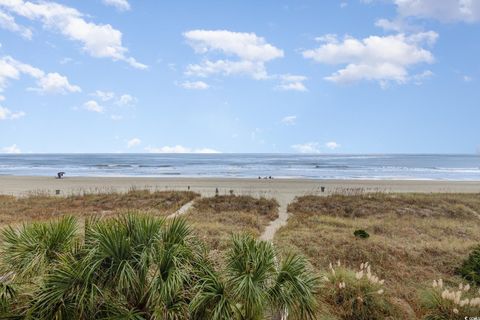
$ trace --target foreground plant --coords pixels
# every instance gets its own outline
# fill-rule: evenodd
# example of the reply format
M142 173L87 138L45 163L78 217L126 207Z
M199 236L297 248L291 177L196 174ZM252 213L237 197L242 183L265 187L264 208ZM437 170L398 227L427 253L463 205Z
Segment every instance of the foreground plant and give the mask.
M471 317L477 317L480 313L480 292L474 292L469 284L464 285L460 284L458 288L449 288L445 286L442 279L438 280L434 280L431 288L422 292L422 299L424 307L427 309L427 313L424 318L427 320L462 320Z
M313 319L316 306L314 296L318 282L318 278L308 270L306 259L296 255L289 255L277 263L278 257L271 243L257 240L248 235L234 237L232 245L227 255L226 267L216 272L212 267L206 267L197 287L198 291L191 304L191 310L195 319L244 319L248 320L263 319L268 316L274 319L305 319Z
M70 217L65 218L47 223L41 223L25 224L18 230L10 226L3 230L1 235L2 243L2 247L0 251L2 258L2 265L7 272L14 272L18 277L30 280L42 274L65 253L71 251L78 239L77 226L76 218Z
M384 281L372 273L369 262L361 264L360 268L357 272L342 266L340 262L336 262L338 264L329 266L330 271L323 276L324 284L321 293L322 299L340 319L351 320L358 320L367 319L371 320L380 319L384 319L391 314L392 308L388 302L384 295Z
M13 273L11 272L0 277L0 315L6 315L10 314L13 303L16 296L16 290L12 283L13 277Z
M27 225L17 230L8 227L2 234L2 248L0 282L0 318L11 317L31 319L240 319L263 319L267 317L297 319L314 318L316 277L308 271L306 261L301 257L292 255L277 263L277 255L271 243L259 241L249 236L236 236L226 258L226 266L217 271L208 259L202 244L194 238L188 225L181 219L166 220L138 214L127 214L117 218L104 220L96 219L87 220L83 236L78 229L78 224L73 218L67 217L52 223Z
M458 272L467 280L474 283L474 284L479 285L480 283L480 246L476 246L472 251L467 258L463 263Z

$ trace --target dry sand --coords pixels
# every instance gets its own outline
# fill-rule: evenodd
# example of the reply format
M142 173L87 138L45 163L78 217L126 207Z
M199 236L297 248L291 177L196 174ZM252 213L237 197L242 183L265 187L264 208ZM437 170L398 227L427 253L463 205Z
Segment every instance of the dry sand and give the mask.
M187 190L189 185L191 190L206 195L213 195L217 187L220 194L225 194L232 190L238 194L247 194L255 196L272 196L277 198L292 197L311 193L320 194L320 188L324 185L326 194L343 190L360 190L374 192L441 192L476 193L480 192L480 182L403 180L315 180L281 179L265 180L233 178L150 178L134 177L130 178L108 177L68 177L60 180L49 177L9 176L0 176L0 194L23 195L33 192L45 192L54 194L57 189L64 195L83 192L93 192L126 191L131 188L143 188L163 190Z
M447 181L391 180L317 180L277 179L269 180L230 178L144 178L140 177L126 178L92 177L68 177L60 180L48 177L24 177L0 176L0 194L22 196L34 193L44 193L55 194L56 190L60 190L60 195L65 195L81 193L104 192L116 191L121 192L134 188L157 190L190 190L199 193L203 196L213 196L218 188L219 194L229 194L231 189L236 194L250 195L258 197L262 196L277 199L280 205L279 218L269 225L262 236L263 240L272 240L275 233L288 220L287 206L295 197L308 194L329 194L335 192L353 193L362 192L391 192L452 193L480 193L480 182ZM321 193L321 187L325 187L325 192Z

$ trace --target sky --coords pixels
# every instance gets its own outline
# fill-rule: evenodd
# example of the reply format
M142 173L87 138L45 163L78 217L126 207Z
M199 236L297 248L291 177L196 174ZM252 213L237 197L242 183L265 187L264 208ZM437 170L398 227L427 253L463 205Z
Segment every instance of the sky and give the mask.
M0 153L214 153L480 153L480 0L202 0L142 0L37 1L0 0Z

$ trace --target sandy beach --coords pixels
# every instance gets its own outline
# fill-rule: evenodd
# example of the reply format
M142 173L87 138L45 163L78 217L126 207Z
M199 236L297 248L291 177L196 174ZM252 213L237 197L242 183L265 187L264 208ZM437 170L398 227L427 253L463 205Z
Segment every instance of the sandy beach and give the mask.
M480 182L464 181L436 181L414 180L320 180L278 179L267 180L232 178L147 178L137 177L133 178L107 177L68 177L60 180L49 177L29 176L1 176L0 181L0 194L4 194L20 196L35 192L41 192L54 194L57 189L63 195L75 193L91 192L126 191L132 188L145 188L155 190L187 190L188 188L205 196L213 195L218 187L219 194L227 194L232 190L237 194L245 194L257 196L270 196L279 198L280 202L284 198L291 198L298 195L313 194L321 194L321 187L325 187L325 194L343 191L353 193L357 191L372 192L409 192L432 193L475 193L480 192Z

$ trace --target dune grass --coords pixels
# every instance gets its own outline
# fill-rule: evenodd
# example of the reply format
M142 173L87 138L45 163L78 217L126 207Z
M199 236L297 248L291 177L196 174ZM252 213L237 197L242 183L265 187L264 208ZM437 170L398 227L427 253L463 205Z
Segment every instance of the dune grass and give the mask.
M46 220L67 214L82 217L94 214L111 215L121 211L130 210L138 210L147 211L157 215L168 215L174 212L187 203L200 195L193 192L173 191L154 191L133 189L125 193L98 193L64 196L54 196L42 194L35 194L25 197L4 196L0 195L0 225L30 221L37 221Z
M200 238L210 245L211 249L218 250L224 250L233 233L245 232L257 237L262 233L264 229L270 222L278 217L278 204L276 200L264 198L256 198L251 196L229 195L214 196L216 197L201 198L195 201L194 206L186 216L187 219L192 225L199 238Z
M297 198L288 208L291 215L287 225L278 232L274 241L281 250L293 250L304 253L318 271L327 270L330 262L339 260L355 268L367 261L371 263L381 278L385 280L385 295L396 305L403 309L402 315L414 313L420 318L424 313L418 297L419 290L430 285L433 279L444 278L456 285L461 281L457 270L473 248L480 242L480 195L474 194L369 194L352 196L334 195L326 197L316 196L306 196ZM356 238L353 234L356 229L365 229L371 236L367 239Z

